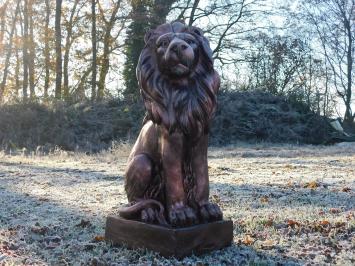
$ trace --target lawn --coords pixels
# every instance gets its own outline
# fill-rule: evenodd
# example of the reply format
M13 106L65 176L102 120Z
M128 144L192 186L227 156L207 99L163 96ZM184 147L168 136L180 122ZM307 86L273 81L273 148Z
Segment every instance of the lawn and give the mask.
M339 144L331 147L260 144L240 144L223 148L211 148L209 152L210 198L221 206L226 219L231 219L234 224L234 240L231 247L202 256L191 256L181 260L162 258L158 254L144 250L130 250L124 247L112 247L104 241L105 216L116 213L120 205L126 203L123 176L129 145L119 145L110 151L92 155L65 152L58 150L49 155L0 154L0 265L126 265L130 264L153 265L272 265L280 263L288 265L325 264L355 265L355 144Z

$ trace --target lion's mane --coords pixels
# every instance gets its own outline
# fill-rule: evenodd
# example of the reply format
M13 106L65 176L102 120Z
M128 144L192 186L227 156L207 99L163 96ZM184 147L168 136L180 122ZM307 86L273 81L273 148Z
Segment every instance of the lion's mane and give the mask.
M171 133L178 128L187 136L195 137L208 132L210 120L214 113L216 108L216 95L219 85L219 77L213 67L212 52L210 48L209 43L198 28L185 26L184 31L193 35L198 41L199 51L198 62L193 73L188 78L187 85L177 85L173 83L169 77L162 74L158 69L155 51L155 42L157 37L159 37L159 33L153 31L147 39L146 44L140 56L137 68L137 77L141 89L141 93L147 112L146 121L151 120L155 123L164 125Z

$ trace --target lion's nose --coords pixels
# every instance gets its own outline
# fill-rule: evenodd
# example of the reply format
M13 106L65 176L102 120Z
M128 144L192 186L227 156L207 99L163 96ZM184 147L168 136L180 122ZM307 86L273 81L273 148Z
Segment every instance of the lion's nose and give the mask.
M188 47L186 44L182 43L175 43L171 48L173 51L178 52L178 53L187 49Z
M174 38L170 43L164 56L165 57L165 61L178 62L183 62L188 65L194 60L194 52L191 46L190 46L183 40L178 38Z
M188 44L184 41L179 39L176 39L172 40L169 46L169 50L173 51L174 52L179 55L187 49L189 48Z

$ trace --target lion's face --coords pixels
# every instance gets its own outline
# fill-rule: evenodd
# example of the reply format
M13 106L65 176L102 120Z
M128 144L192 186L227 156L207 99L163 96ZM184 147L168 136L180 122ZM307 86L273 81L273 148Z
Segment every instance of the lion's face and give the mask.
M182 23L178 22L174 22L172 23L168 23L158 26L156 29L152 30L146 34L145 39L146 43L149 43L149 50L155 54L155 60L156 66L161 73L171 78L183 78L189 76L193 73L198 64L201 51L202 50L208 53L211 53L207 39L204 38L201 30L195 27L189 27Z
M147 120L151 120L157 124L163 124L170 132L178 128L187 135L194 136L199 136L204 132L208 132L209 121L213 115L216 105L216 96L219 86L219 77L213 66L213 54L208 41L204 36L202 30L193 26L188 26L180 22L172 22L163 24L147 32L144 38L146 44L141 53L137 67L137 76L141 92L147 112Z
M180 77L188 75L194 70L198 61L198 44L196 38L192 35L188 33L167 33L160 36L156 41L156 50L157 64L161 72L169 76L173 76Z

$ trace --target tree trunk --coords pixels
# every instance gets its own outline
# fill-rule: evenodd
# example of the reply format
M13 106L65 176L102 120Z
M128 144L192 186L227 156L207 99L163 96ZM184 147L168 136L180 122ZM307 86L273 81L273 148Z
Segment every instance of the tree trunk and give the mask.
M6 1L0 9L0 47L2 47L3 43L4 36L5 32L6 20L6 15L7 7L8 3Z
M19 80L20 72L20 59L18 50L17 47L15 51L16 53L16 58L15 75L15 83L16 97L19 98L20 86L20 78Z
M105 82L106 78L109 68L109 45L110 35L111 29L107 29L104 39L104 49L102 57L102 63L101 67L99 80L98 87L97 96L97 100L99 101L103 99L104 95Z
M27 102L28 94L28 66L29 62L28 47L28 30L29 26L28 15L28 0L24 0L23 22L23 72L23 100Z
M85 83L87 79L92 70L92 69L90 66L82 75L79 82L74 94L75 94L75 99L77 100L81 100L85 99Z
M48 97L48 93L50 77L50 60L49 41L49 31L50 11L50 5L49 0L45 0L46 10L45 29L45 34L44 38L45 42L44 54L45 58L45 75L44 94L44 98L47 99Z
M10 59L12 52L13 35L14 35L16 25L17 17L19 10L19 6L20 0L18 0L14 15L10 33L9 36L9 40L7 52L4 65L4 69L2 81L0 85L0 101L2 101L4 92L5 90L7 80L8 70L10 63Z
M151 29L157 26L166 22L166 18L170 11L172 6L178 0L155 0L153 5L151 8L151 14L149 20ZM199 2L199 0L195 1Z
M28 63L29 77L30 97L32 101L35 97L35 81L34 83L35 77L35 47L33 31L33 26L34 28L33 21L33 2L34 1L30 0L28 4L29 27L29 41L28 45L29 51L29 65Z
M111 41L110 43L111 37L111 32L115 22L117 13L121 3L117 2L113 10L111 15L110 20L105 22L105 26L104 45L104 49L102 57L102 65L101 67L99 80L97 94L97 99L98 101L102 100L104 96L105 82L107 74L109 70L110 62L109 63Z
M62 63L61 42L61 12L62 0L56 0L56 4L55 25L55 43L56 49L55 47L56 53L56 77L55 94L55 98L57 99L61 99L61 91L62 71Z
M63 95L65 100L69 100L69 72L68 67L69 63L70 51L72 43L73 20L79 0L75 0L73 7L70 14L70 18L66 28L67 32L65 46L64 52L63 69L63 80L64 78L63 85Z
M188 25L191 26L192 26L195 18L195 13L197 8L200 1L201 0L195 0L192 7L191 11Z
M353 48L354 50L353 43L352 28L349 20L344 16L344 25L347 35L348 42L347 51L347 79L346 100L346 110L344 118L345 123L353 123L354 119L354 117L352 113L351 104L352 91L352 87L353 55Z
M96 84L97 68L97 64L96 60L97 56L96 34L96 0L92 0L91 2L92 14L92 40L92 68L91 93L91 100L94 101L95 101L96 95Z

